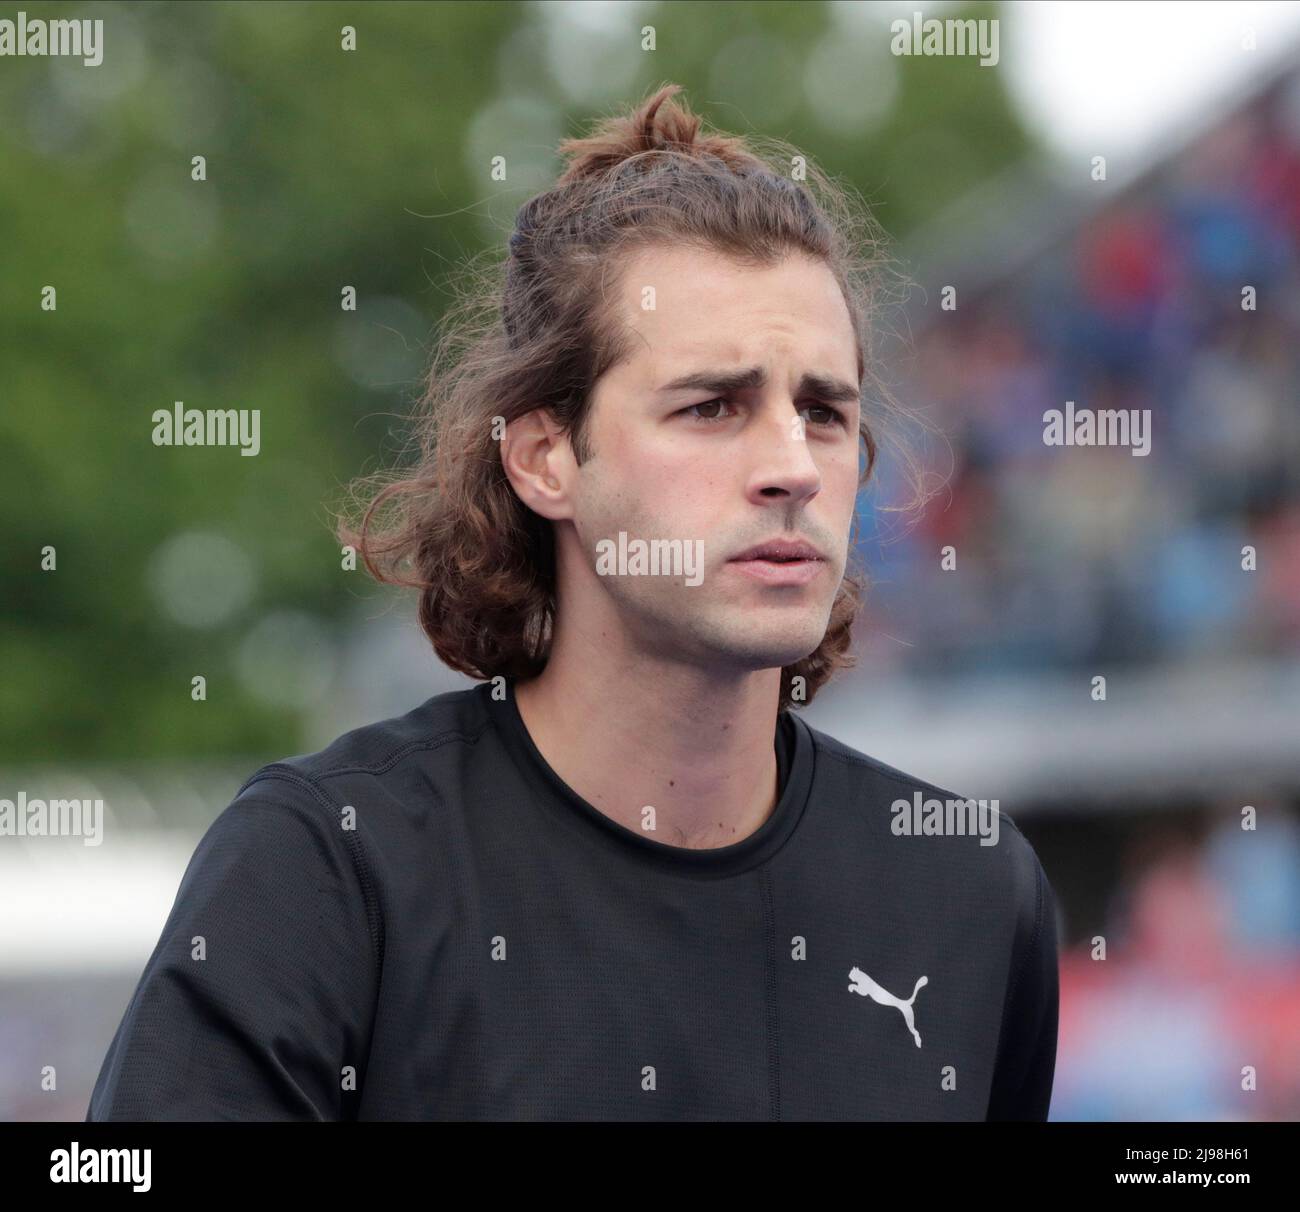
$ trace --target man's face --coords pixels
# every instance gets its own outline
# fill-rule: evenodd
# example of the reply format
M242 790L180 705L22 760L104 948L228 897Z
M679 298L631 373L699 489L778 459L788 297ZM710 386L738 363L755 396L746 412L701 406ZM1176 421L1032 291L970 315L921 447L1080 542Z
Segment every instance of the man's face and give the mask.
M587 430L593 456L575 472L572 525L558 526L562 609L590 628L616 628L630 648L703 666L750 670L784 666L809 655L822 641L845 565L859 476L859 386L857 348L847 307L829 269L799 256L765 269L744 268L718 253L655 247L632 256L621 278L616 317L632 329L632 354L596 382ZM608 575L621 531L631 555L633 540L676 540L703 558L695 575ZM749 547L776 538L804 540L821 553L822 562L787 567L735 562ZM718 385L713 379L756 370L749 385ZM699 375L701 386L668 386L687 375ZM607 539L605 573L599 572L600 541Z

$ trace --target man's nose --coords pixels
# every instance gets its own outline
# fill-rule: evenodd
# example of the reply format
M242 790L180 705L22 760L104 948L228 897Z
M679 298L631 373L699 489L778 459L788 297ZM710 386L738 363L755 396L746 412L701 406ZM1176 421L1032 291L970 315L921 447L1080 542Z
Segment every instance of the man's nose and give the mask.
M806 434L806 422L791 403L755 427L750 480L750 494L765 498L780 495L803 499L814 495L821 488L821 474L810 449Z

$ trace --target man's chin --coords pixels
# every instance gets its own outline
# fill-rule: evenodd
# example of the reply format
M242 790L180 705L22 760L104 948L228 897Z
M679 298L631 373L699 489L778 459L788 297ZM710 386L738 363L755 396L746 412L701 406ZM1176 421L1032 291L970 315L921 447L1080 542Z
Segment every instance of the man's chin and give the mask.
M824 638L824 631L814 636L799 640L787 634L764 644L761 636L735 637L735 643L719 647L725 649L721 654L729 664L753 671L786 667L804 659L814 653Z
M830 607L792 611L753 609L733 603L714 602L686 617L658 617L654 626L640 633L649 653L660 655L672 651L678 660L703 666L712 665L735 672L751 672L788 666L811 656L825 639L830 620Z

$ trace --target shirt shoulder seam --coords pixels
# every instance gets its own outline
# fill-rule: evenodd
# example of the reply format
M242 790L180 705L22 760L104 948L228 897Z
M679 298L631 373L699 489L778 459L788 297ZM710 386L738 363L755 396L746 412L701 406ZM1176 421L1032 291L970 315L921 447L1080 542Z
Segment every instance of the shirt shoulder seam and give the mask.
M457 741L476 742L491 725L490 719L472 733L453 729L445 730L430 738L405 743L379 761L369 764L354 764L335 767L314 773L305 773L283 761L279 761L268 764L252 775L240 789L240 793L260 778L271 776L278 772L285 772L313 783L322 780L348 774L369 774L376 775L386 773L411 753L437 748L446 743Z

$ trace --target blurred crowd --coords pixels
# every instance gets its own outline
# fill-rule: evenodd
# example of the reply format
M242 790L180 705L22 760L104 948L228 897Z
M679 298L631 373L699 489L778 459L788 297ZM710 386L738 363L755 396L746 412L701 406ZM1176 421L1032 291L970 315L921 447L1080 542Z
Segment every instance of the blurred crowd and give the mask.
M1061 1001L1057 1067L1050 1118L1054 1120L1300 1120L1300 826L1293 815L1261 811L1255 834L1242 829L1239 817L1227 814L1199 843L1177 838L1134 840L1126 857L1131 868L1098 932L1060 950Z
M908 670L1034 670L1300 653L1300 78L1274 88L1096 210L1053 249L947 312L938 311L916 339L916 355L900 398L923 412L948 439L925 443L924 463L947 482L909 530L878 507L907 497L897 464L884 466L879 495L863 494L861 549L874 580L873 608L911 641L886 650ZM1151 452L1143 458L1124 446L1064 447L1045 445L1043 413L1071 402L1079 409L1150 409ZM957 573L940 570L939 550L950 543L957 550ZM1257 571L1242 571L1242 547L1257 548ZM1254 291L1254 310L1242 308L1246 287Z

